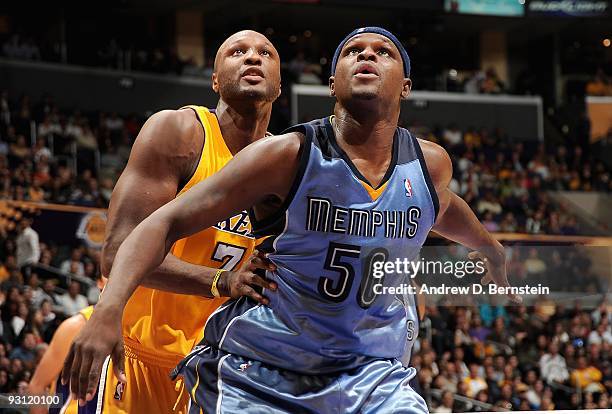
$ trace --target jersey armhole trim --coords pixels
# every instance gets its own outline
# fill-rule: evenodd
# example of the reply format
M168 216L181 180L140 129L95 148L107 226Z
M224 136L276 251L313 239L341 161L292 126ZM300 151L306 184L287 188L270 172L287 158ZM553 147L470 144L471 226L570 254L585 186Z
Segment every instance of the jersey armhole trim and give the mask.
M419 142L417 138L411 134L414 144L423 174L426 183L429 190L430 196L434 209L434 219L432 224L435 224L438 216L439 210L439 201L436 190L428 170L426 162Z
M203 132L203 139L201 147L197 161L194 166L192 171L188 177L186 177L179 182L179 186L177 188L177 195L181 193L193 179L197 171L202 160L202 157L204 153L204 149L206 141L207 133L205 125L198 112L193 106L186 106L178 109L191 109L195 114L198 121Z
M291 204L302 182L305 171L309 161L312 143L312 132L307 130L311 126L306 126L306 130L302 131L296 130L285 132L302 132L304 135L303 147L300 156L297 172L289 191L285 199L277 211L276 211L271 215L261 220L251 220L254 233L259 233L275 223L279 220L284 217L285 213ZM255 218L254 210L251 208L252 217Z

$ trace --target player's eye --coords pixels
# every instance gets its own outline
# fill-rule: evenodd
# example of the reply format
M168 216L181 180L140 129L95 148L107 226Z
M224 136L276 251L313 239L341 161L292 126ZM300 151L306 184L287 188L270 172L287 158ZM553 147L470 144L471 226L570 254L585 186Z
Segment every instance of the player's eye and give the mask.
M382 56L389 56L391 55L389 50L385 48L382 48L378 50L378 54Z
M235 49L232 54L232 56L238 56L243 54L246 52L242 49Z
M271 54L268 50L262 50L260 53L260 55L268 57L272 55Z
M361 51L361 49L356 47L352 47L348 49L347 48L346 55L349 56L353 56L359 54Z

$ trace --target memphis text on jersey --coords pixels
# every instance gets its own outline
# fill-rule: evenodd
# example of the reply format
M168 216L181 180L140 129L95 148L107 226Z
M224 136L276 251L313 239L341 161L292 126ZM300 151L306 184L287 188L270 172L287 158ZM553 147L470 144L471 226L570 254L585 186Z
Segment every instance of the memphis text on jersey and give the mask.
M306 221L306 230L320 232L335 233L372 238L378 237L391 238L413 238L417 234L421 210L415 206L410 207L406 210L365 210L350 208L345 208L332 204L331 200L319 197L308 197L308 205Z

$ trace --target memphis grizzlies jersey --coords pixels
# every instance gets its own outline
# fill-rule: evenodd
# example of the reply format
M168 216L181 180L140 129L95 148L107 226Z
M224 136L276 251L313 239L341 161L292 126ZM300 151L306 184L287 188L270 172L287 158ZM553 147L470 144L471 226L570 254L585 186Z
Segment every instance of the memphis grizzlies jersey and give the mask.
M263 220L256 220L252 213L251 222L257 239L265 239L260 249L269 252L269 257L278 269L265 275L279 285L276 292L264 291L270 300L269 306L260 305L249 299L243 298L226 303L210 317L205 328L205 342L226 352L305 374L323 374L348 370L368 363L375 359L406 359L418 332L418 315L415 298L411 295L378 294L381 286L399 286L410 281L409 275L401 274L373 275L374 263L416 258L437 216L438 201L417 139L403 128L397 128L394 138L392 161L379 188L372 188L337 143L329 117L293 127L289 131L301 132L305 137L298 173L288 196L278 213Z

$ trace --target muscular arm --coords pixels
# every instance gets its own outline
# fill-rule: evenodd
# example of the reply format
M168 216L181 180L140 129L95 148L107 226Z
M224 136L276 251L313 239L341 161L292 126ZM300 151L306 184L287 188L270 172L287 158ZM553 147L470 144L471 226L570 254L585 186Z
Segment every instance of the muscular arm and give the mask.
M69 352L70 346L74 338L85 324L86 320L80 313L67 319L60 324L55 333L28 386L28 393L31 395L41 395L45 394L48 386L57 378L61 371L64 360ZM29 411L33 414L48 413L47 407L40 406L34 407Z
M105 295L97 306L107 308L122 309L129 297L144 277L161 263L174 242L211 226L223 219L250 207L271 196L284 198L296 174L301 143L301 137L293 133L284 136L265 138L244 149L219 172L200 183L180 197L173 200L163 206L140 223L122 244L117 254ZM112 277L117 274L122 274L122 283L112 283Z
M471 249L476 250L489 262L488 273L483 282L487 283L492 281L503 286L509 286L506 274L504 248L486 229L478 219L467 203L448 188L452 175L452 163L446 151L437 144L423 140L419 140L439 201L440 207L438 216L432 230L448 239L459 243ZM510 295L511 300L520 301L520 299L514 295Z
M165 204L137 225L120 246L115 257L108 284L90 320L76 339L65 362L61 378L64 383L70 382L71 389L81 402L92 399L104 358L111 353L114 364L120 364L123 353L121 337L121 321L124 307L128 299L145 278L164 261L170 248L174 242L213 225L221 220L271 197L284 200L295 177L299 162L302 135L288 134L283 136L264 138L245 148L220 171L197 185L181 196Z
M179 189L180 183L189 177L198 161L204 140L204 133L192 110L181 110L177 111L163 111L154 115L146 122L133 146L128 163L117 183L113 192L109 208L107 230L102 253L102 274L109 275L119 246L134 228L159 207L174 199ZM160 266L145 276L142 282L144 286L180 293L202 295L210 292L210 284L216 270L184 262L169 253Z

